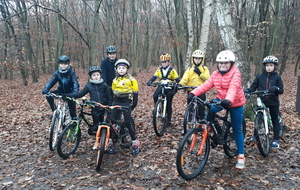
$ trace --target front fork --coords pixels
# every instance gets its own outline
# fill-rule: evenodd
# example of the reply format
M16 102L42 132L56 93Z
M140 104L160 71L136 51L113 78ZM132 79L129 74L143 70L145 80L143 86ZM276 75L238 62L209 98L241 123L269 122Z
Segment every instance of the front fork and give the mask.
M108 147L108 143L110 135L110 126L104 125L100 125L98 128L96 135L96 138L93 149L98 149L99 143L101 139L101 130L105 128L106 128L107 132L106 135L105 139L106 137L105 144L105 149L109 148Z

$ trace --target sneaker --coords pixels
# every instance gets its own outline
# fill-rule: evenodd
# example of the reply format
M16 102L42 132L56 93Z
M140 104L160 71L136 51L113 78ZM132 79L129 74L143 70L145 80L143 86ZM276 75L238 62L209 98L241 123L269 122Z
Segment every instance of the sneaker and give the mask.
M132 153L133 155L138 154L139 150L140 142L141 141L135 140L131 143L133 144L132 147Z
M280 147L280 143L279 140L273 140L271 147L274 148L279 148Z
M108 145L108 153L110 154L114 154L115 152L115 148L113 143L111 139L108 141L110 141Z
M241 169L245 168L245 157L238 157L238 161L236 165L236 169Z

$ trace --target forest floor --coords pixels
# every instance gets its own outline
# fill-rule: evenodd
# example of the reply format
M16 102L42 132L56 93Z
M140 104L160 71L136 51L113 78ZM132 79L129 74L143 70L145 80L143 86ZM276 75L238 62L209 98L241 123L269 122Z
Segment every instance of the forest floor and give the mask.
M164 136L156 137L152 125L151 112L153 108L152 95L155 89L144 85L154 72L154 67L149 74L141 70L135 78L138 80L140 89L139 102L133 113L137 130L137 135L142 144L140 153L136 156L131 155L131 150L127 149L123 150L119 148L114 155L105 154L101 172L95 172L96 151L92 150L94 137L87 135L87 125L82 125L82 140L75 154L68 159L64 160L59 157L56 151L50 151L48 145L50 118L50 107L40 92L52 75L42 75L38 83L31 83L27 86L22 86L22 82L18 79L11 81L1 79L0 88L0 132L1 136L0 141L1 146L0 163L0 189L83 189L87 190L104 189L227 189L300 189L300 132L298 127L300 123L299 114L295 111L298 76L292 76L293 69L291 64L282 76L285 86L285 93L280 96L282 116L288 128L281 141L280 149L272 149L268 157L261 156L255 143L249 142L253 129L253 123L248 120L245 144L246 168L242 170L235 169L236 158L227 158L221 146L212 150L203 172L196 178L190 181L186 181L180 177L177 171L175 162L178 145L182 137L181 133L184 110L186 105L186 95L183 91L176 94L173 101L173 109L172 128L166 131ZM76 70L82 90L87 79L87 72L80 70ZM212 98L212 95L208 94L208 98ZM210 67L212 71L216 67Z

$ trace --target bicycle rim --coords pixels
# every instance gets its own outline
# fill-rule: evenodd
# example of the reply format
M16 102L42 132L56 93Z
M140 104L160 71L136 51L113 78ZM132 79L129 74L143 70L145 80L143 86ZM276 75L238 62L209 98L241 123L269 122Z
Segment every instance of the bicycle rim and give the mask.
M104 128L101 130L100 137L97 149L96 167L96 171L100 171L100 169L103 159L105 149L105 145L107 130L108 129Z
M237 155L238 151L235 140L233 132L233 129L231 125L225 127L224 138L225 142L223 146L224 151L227 156L229 157L233 157Z
M268 126L265 126L263 114L261 113L257 113L255 120L256 134L256 138L258 143L257 144L259 150L262 156L267 157L269 153L270 147L270 143L269 134L266 133L266 127Z
M198 155L197 155L199 150L201 146L201 142L203 141L203 131L204 131L202 127L198 127L188 131L183 138L181 142L177 151L176 162L177 170L179 174L182 178L186 180L190 180L196 177L201 173L205 166L207 162L210 150L210 144L208 136L203 145L202 153ZM189 139L193 138L193 143L189 143Z
M73 154L77 149L79 145L81 137L81 131L79 127L79 123L75 122L68 125L67 126L60 135L57 144L57 150L58 154L61 158L65 159L69 157L69 155Z
M197 115L197 111L195 111L194 106L193 104L189 104L186 109L185 112L183 126L184 134L186 134L189 129L195 128L197 124L197 120L196 115ZM198 107L197 105L197 107L196 110Z
M166 113L164 117L163 114L163 110L164 100L158 100L156 103L154 111L153 120L154 130L157 136L162 137L160 136L164 136L163 135L166 125L167 114Z
M50 131L49 146L49 147L52 152L55 148L57 143L59 131L60 129L60 124L59 113L57 112L53 114L53 118L52 119Z

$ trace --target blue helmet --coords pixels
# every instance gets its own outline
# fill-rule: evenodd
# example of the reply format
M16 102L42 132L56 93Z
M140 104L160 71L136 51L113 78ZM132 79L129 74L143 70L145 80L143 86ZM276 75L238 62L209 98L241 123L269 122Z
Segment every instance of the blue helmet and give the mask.
M58 62L59 63L69 63L70 62L70 58L68 56L64 55L63 55L59 57Z
M116 53L117 51L116 47L114 46L109 46L106 48L106 52L109 53Z

